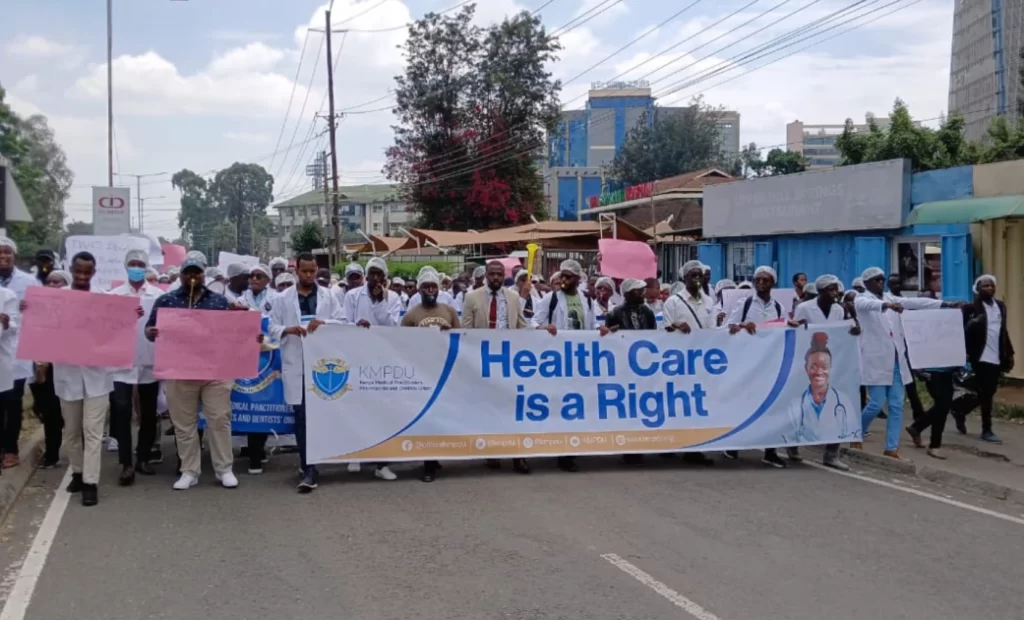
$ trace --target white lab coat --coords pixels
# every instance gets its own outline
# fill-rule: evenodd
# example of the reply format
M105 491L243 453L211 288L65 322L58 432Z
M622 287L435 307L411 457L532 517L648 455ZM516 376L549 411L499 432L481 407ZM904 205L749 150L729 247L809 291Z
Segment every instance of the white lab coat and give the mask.
M378 303L372 303L367 284L347 292L345 297L343 310L345 323L356 325L362 320L366 320L371 326L398 326L402 309L400 297L395 292L384 289L385 296L384 300Z
M860 409L858 400L853 400L847 395L842 395L834 388L830 386L821 407L816 409L808 387L802 394L799 401L790 407L789 414L791 425L790 430L783 435L784 443L788 445L823 443L835 443L840 440L860 437L854 430L859 424ZM851 427L850 420L857 418L857 422L853 423L854 432L847 432Z
M686 323L693 329L713 329L718 328L716 318L717 313L714 299L700 291L699 296L699 303L695 303L691 299L688 291L684 289L678 293L672 295L664 303L664 319L662 327L667 328L680 323Z
M5 392L14 389L14 373L17 339L20 323L19 299L13 290L0 287L0 312L9 316L9 326L5 329L0 325L0 392Z
M238 298L238 302L244 305L251 310L261 311L265 313L269 311L267 306L272 306L274 300L278 294L268 286L264 291L260 299L258 300L251 289L248 289Z
M27 288L41 285L40 281L34 276L18 269L14 268L7 288L15 293L19 303L25 299ZM19 360L15 359L13 366L13 380L30 379L34 377L33 361L29 360ZM13 344L16 353L18 343L18 335L15 333Z
M868 386L891 386L894 379L893 373L894 361L899 363L900 374L904 384L910 384L913 379L907 360L905 340L900 314L890 310L882 311L883 303L900 303L906 310L933 309L942 308L942 301L923 297L913 298L896 297L884 292L881 299L868 291L855 296L854 303L862 333L860 337L861 363L861 384Z
M297 287L292 286L276 297L269 313L269 328L271 337L280 341L280 349L282 364L282 378L286 404L294 406L301 405L304 389L303 376L303 353L301 337L283 334L284 330L289 327L304 325L299 305ZM344 322L343 311L336 298L328 288L317 286L317 302L316 319L326 322L340 324Z
M132 368L122 369L116 369L112 371L112 381L135 385L156 383L152 366L136 366ZM162 290L148 283L144 283L137 291L127 282L109 291L109 294L134 297L138 298L141 306L143 299L155 299L164 294ZM140 333L137 338L145 339L144 335ZM140 319L145 321L146 317ZM146 344L149 344L147 339Z
M461 312L461 305L457 304L455 298L449 293L443 290L438 292L438 302L448 305L458 312ZM408 299L406 303L406 308L412 308L422 303L421 295L418 291L414 296Z
M557 330L568 330L567 304L564 292L559 290L547 294L538 302L534 302L534 316L530 323L535 327L543 328L550 324L554 324ZM595 321L594 303L585 297L582 292L578 292L583 310L581 330L592 330L597 329ZM558 300L553 316L548 317L552 295L557 295Z

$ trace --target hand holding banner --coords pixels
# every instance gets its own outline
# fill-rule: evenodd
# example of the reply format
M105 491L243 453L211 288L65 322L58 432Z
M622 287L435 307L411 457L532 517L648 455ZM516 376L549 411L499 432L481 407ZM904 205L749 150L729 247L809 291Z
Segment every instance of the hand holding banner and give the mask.
M23 317L17 354L18 359L96 367L129 368L135 364L138 298L45 287L30 287L26 293L26 307Z
M650 245L644 242L615 239L599 239L598 243L600 259L600 269L602 274L614 278L633 278L644 279L657 277L657 260Z
M234 312L161 308L157 316L158 337L156 337L154 374L157 379L199 380L227 380L255 377L259 374L260 345L257 338L261 331L261 314L254 312Z

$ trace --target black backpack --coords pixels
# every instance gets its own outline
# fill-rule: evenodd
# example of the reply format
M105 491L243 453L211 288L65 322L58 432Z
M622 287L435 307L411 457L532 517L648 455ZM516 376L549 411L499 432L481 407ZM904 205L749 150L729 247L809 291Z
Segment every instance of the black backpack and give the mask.
M748 313L753 301L753 296L751 296L746 298L744 302L741 320L741 323L746 323ZM776 309L779 319L782 319L784 315L781 306L777 301L773 299L773 303Z

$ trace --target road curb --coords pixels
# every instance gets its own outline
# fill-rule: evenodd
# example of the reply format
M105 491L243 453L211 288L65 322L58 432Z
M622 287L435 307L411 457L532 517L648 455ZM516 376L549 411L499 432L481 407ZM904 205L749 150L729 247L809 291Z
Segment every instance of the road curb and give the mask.
M5 470L0 477L0 525L5 521L7 514L37 468L42 458L44 450L44 432L41 426L32 436L20 443L19 448L20 465L16 468Z
M1019 490L982 479L924 465L920 465L908 460L898 460L881 455L844 447L840 451L851 461L901 474L910 475L932 482L979 494L999 500L1007 500L1024 503L1024 494Z

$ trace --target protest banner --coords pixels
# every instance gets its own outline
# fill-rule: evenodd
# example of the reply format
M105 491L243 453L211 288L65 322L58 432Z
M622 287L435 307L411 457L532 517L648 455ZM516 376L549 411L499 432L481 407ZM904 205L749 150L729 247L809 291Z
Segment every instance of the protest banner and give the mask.
M519 258L515 258L510 257L508 258L493 259L503 264L505 271L505 278L512 277L512 273L514 268L523 266Z
M23 315L17 354L17 359L95 367L130 368L135 364L137 312L140 302L137 298L46 287L29 287L26 292L26 308Z
M254 256L236 254L231 252L219 251L217 265L221 270L226 270L228 266L234 263L240 263L249 267L254 267L260 264L259 258Z
M722 291L722 302L723 310L726 315L727 322L737 304L742 304L746 298L753 296L755 292L753 289L727 289ZM783 318L791 318L793 311L793 303L795 296L795 290L791 288L773 288L771 292L771 298L780 305L783 312ZM761 322L758 317L748 316L748 320L757 323Z
M76 253L84 251L91 253L96 258L96 272L92 280L93 289L106 291L111 289L114 281L124 281L126 276L124 262L126 253L130 250L140 250L149 253L151 244L147 238L128 235L107 236L85 235L77 235L66 238L66 254L69 261Z
M556 337L541 331L370 329L325 325L303 340L309 462L364 462L749 449L860 440L858 343L845 324L802 329L776 328L732 335L725 330L698 330L685 338L659 331L625 331L602 337L593 332L560 332Z
M261 315L253 312L200 310L160 308L157 315L158 336L156 340L154 374L159 379L204 380L223 380L258 376L259 368L260 346L256 336L260 333Z
M963 367L966 362L965 341L963 315L959 309L908 310L900 315L903 326L910 366L916 370L934 368Z
M164 272L171 267L179 267L184 260L187 250L183 245L165 243L160 245L164 260L162 272Z
M644 242L615 239L599 239L598 244L600 259L600 270L603 275L614 278L633 278L644 279L657 277L657 260L650 245Z

